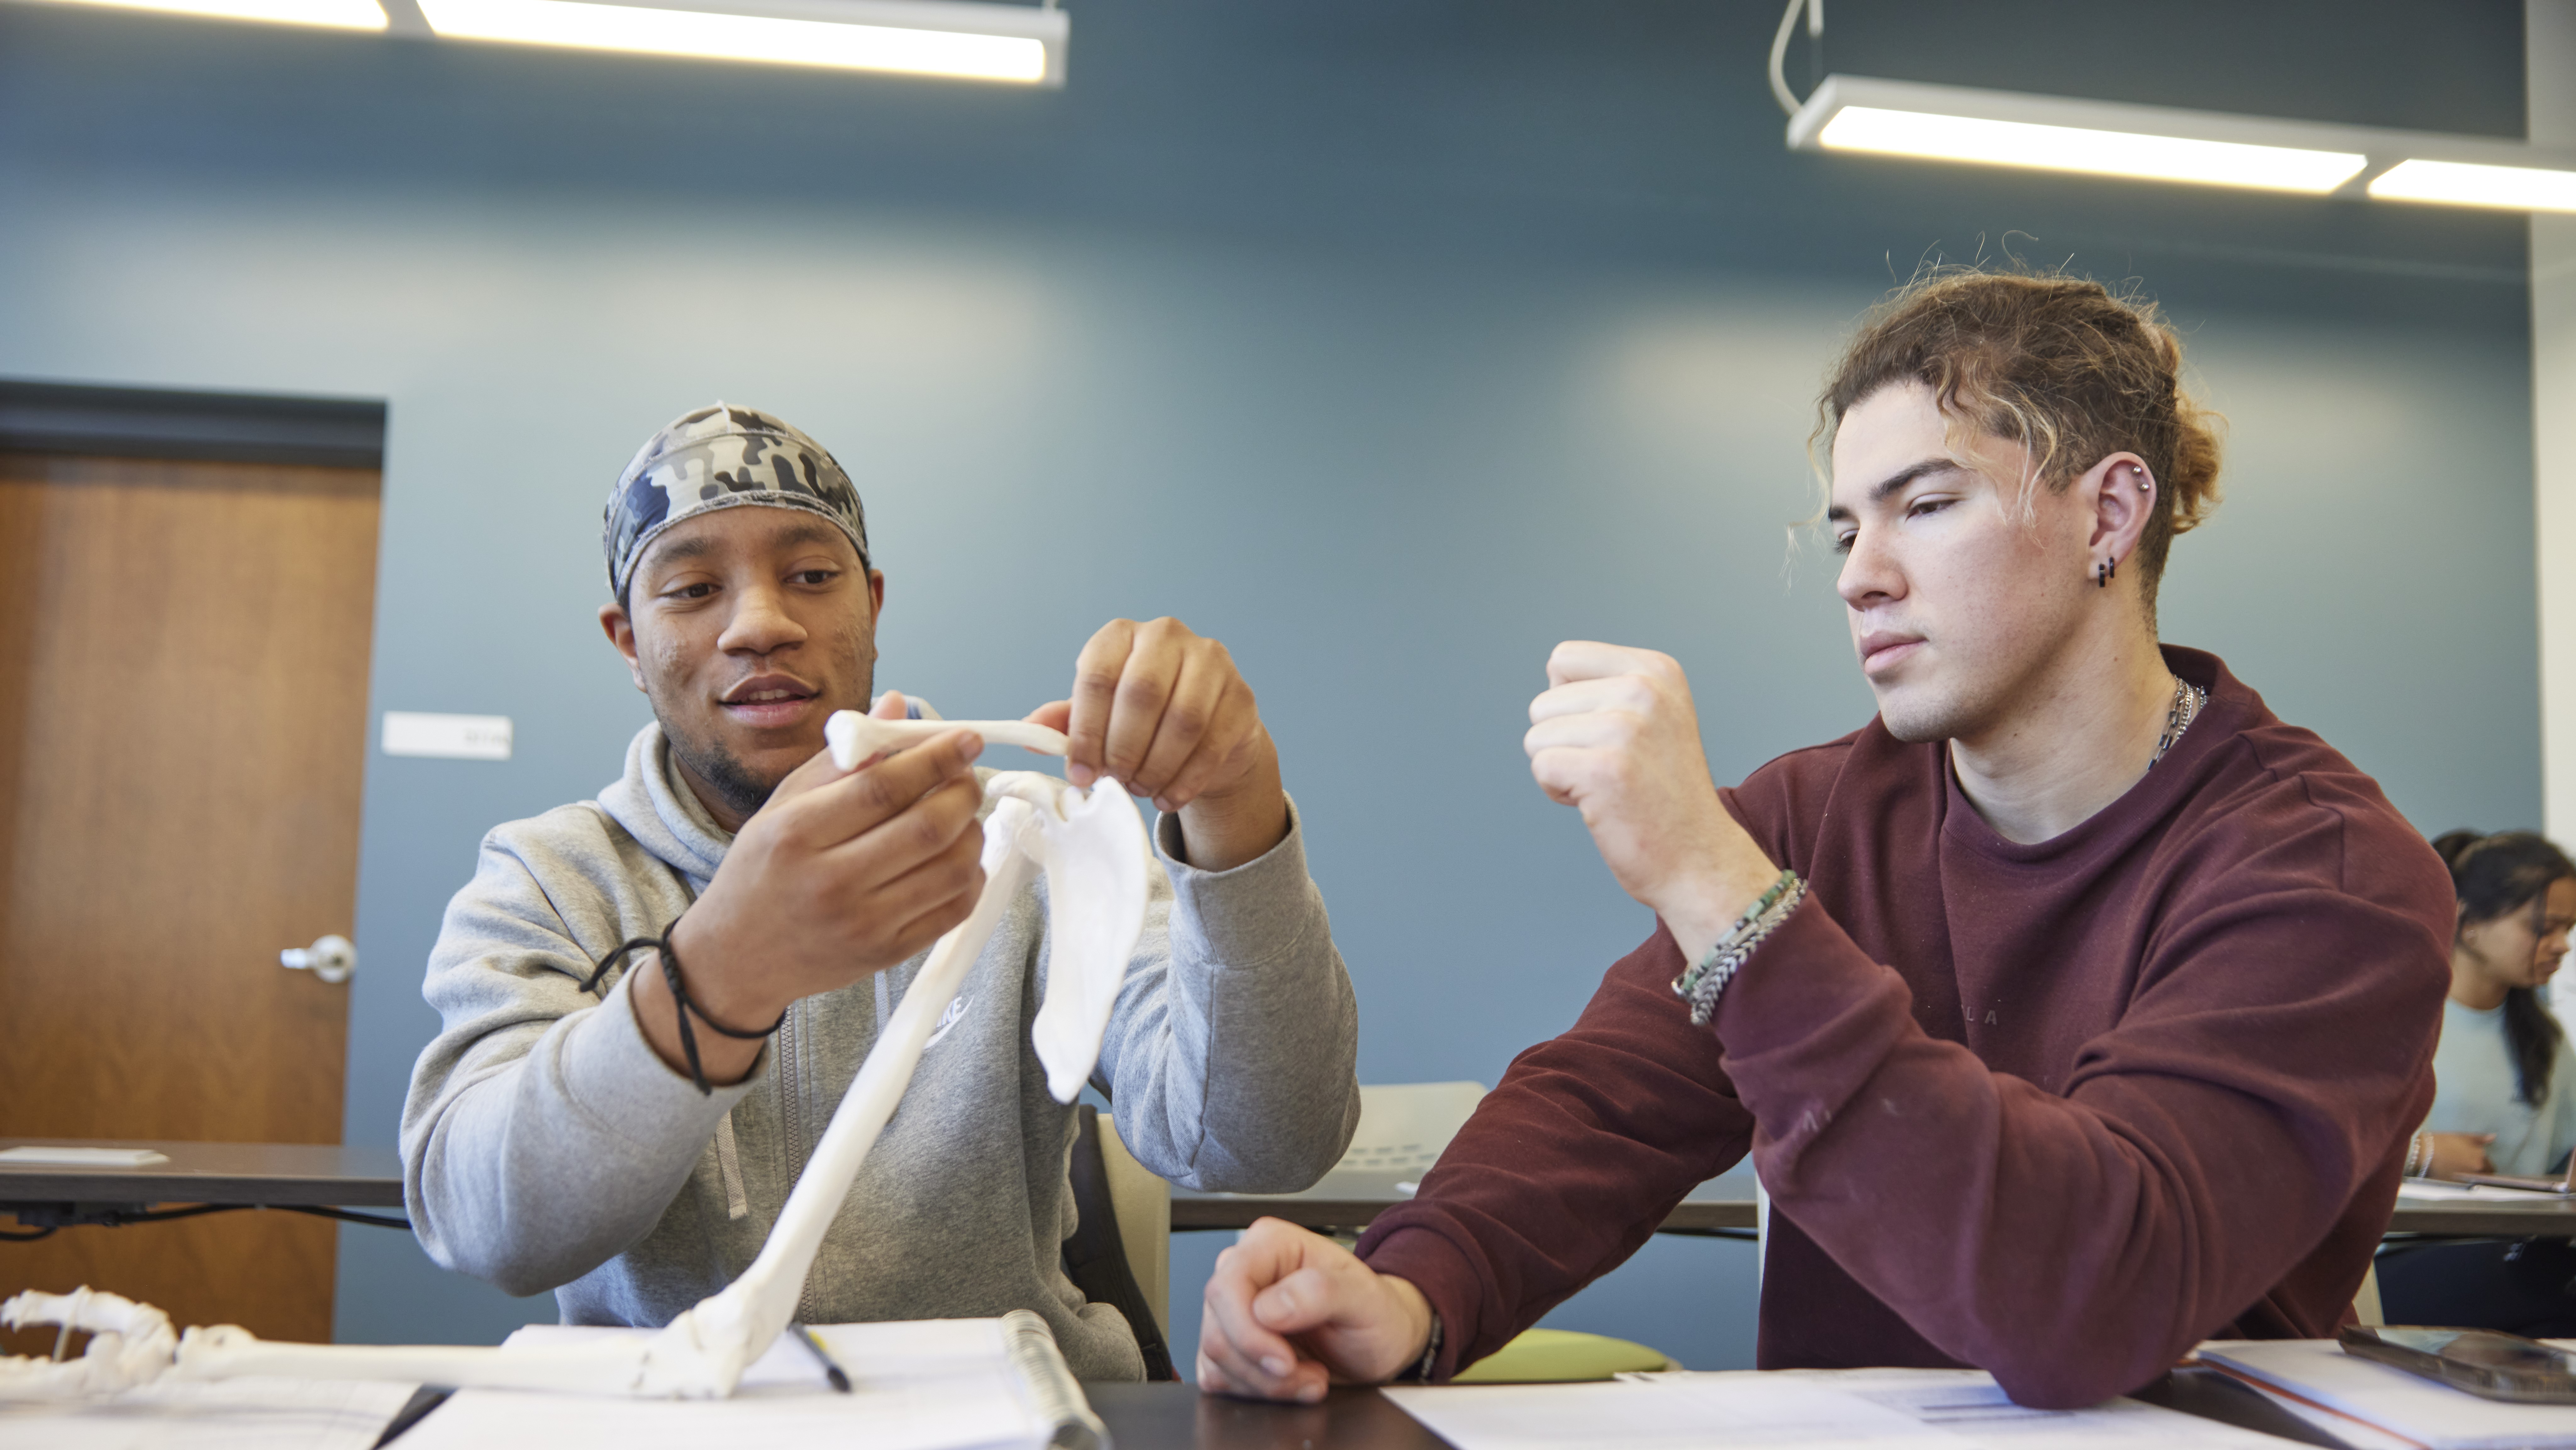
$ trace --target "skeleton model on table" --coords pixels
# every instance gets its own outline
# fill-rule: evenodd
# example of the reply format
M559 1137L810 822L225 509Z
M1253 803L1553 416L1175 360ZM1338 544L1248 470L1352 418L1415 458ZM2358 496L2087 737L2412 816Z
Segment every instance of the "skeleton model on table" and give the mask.
M926 1042L1013 899L1037 871L1048 880L1050 974L1031 1036L1055 1099L1070 1103L1090 1074L1147 906L1147 843L1136 807L1113 781L1087 792L1037 772L1003 772L988 779L982 862L987 882L968 920L941 937L842 1100L756 1260L740 1277L648 1338L611 1336L589 1343L517 1347L319 1345L265 1341L234 1325L176 1331L161 1309L85 1288L68 1295L25 1292L0 1305L0 1325L87 1331L86 1353L71 1360L0 1357L0 1400L106 1395L159 1379L202 1380L254 1375L417 1382L462 1388L515 1388L653 1397L715 1398L731 1394L743 1373L786 1329L822 1238L871 1147L904 1093ZM1016 744L1062 756L1067 744L1060 732L1022 722L884 721L843 710L826 722L830 749L843 770L946 731L973 728L990 744Z

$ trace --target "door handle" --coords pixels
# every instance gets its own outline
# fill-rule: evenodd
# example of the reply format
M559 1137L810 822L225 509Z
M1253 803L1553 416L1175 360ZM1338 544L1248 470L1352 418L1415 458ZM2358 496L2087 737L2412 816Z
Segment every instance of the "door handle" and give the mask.
M312 971L321 982L336 984L346 982L353 973L356 963L355 947L347 938L334 934L320 937L309 947L283 949L279 955L280 964L287 969Z

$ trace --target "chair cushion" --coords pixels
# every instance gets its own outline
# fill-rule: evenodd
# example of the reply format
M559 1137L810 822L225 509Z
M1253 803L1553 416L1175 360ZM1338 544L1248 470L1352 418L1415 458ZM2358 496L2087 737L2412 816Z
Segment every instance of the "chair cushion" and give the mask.
M1602 1381L1624 1372L1651 1372L1681 1368L1661 1351L1626 1340L1579 1332L1536 1328L1522 1332L1500 1349L1454 1376L1454 1383L1521 1383Z

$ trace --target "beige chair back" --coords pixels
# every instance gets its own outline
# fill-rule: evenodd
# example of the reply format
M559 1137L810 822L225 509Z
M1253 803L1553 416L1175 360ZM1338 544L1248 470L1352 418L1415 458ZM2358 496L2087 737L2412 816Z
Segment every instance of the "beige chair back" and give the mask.
M1451 1082L1361 1085L1362 1109L1353 1139L1335 1170L1396 1171L1416 1179L1432 1165L1478 1105L1488 1089L1476 1082Z
M1159 1326L1168 1338L1171 1324L1169 1309L1170 1190L1168 1183L1146 1169L1123 1145L1110 1114L1098 1117L1102 1154L1121 1242L1131 1272Z
M1487 1091L1480 1083L1454 1082L1362 1086L1362 1115L1352 1143L1337 1167L1404 1171L1418 1177L1435 1160ZM1122 1248L1136 1284L1166 1335L1170 1332L1170 1187L1134 1158L1118 1135L1112 1114L1097 1117L1102 1153Z

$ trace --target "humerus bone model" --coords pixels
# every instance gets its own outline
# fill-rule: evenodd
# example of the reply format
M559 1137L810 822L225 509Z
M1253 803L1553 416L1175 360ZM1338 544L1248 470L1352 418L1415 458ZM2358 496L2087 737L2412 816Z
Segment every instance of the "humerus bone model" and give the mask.
M738 1279L648 1338L608 1337L589 1343L527 1347L335 1346L263 1341L235 1325L174 1331L162 1310L85 1288L67 1296L25 1292L0 1305L0 1324L60 1326L93 1334L85 1355L59 1363L30 1357L0 1358L0 1400L104 1395L159 1378L213 1379L252 1375L417 1382L447 1386L694 1398L729 1396L743 1372L785 1329L826 1230L908 1084L925 1043L1008 908L1035 871L1048 881L1050 974L1031 1036L1056 1100L1070 1103L1095 1065L1106 1022L1141 930L1147 899L1147 847L1138 811L1115 781L1086 792L1039 773L1005 772L988 779L983 864L988 881L969 918L938 941L841 1102L756 1260Z

